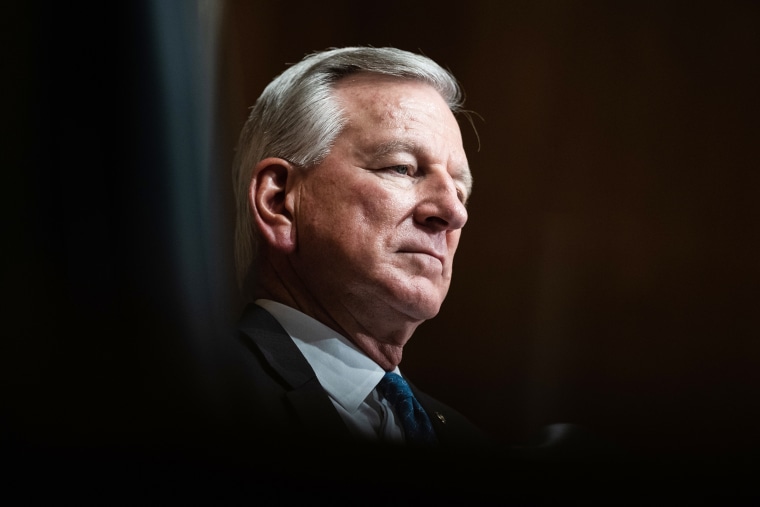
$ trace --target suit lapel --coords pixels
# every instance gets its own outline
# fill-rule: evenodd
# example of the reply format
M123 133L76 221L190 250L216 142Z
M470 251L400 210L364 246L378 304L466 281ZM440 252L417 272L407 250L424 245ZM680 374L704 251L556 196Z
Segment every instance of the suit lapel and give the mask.
M336 438L349 437L348 429L319 382L315 373L298 348L276 319L264 309L256 305L249 305L244 313L240 326L241 331L261 352L268 363L282 379L285 385L285 395L307 432L319 437Z
M436 434L440 437L442 433L444 434L450 429L446 426L447 420L447 407L441 404L431 397L420 391L407 379L414 395L420 403L431 421Z

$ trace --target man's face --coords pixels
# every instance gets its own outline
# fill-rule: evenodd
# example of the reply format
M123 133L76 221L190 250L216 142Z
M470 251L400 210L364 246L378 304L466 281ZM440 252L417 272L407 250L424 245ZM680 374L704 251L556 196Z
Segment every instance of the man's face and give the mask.
M470 192L471 178L458 124L440 95L431 87L423 83L367 74L348 76L337 84L335 95L345 112L347 125L327 157L319 166L309 169L300 180L295 215L297 249L292 262L303 283L327 313L346 312L359 322L369 319L400 319L408 322L423 321L437 314L449 288L453 259L467 215L464 204Z

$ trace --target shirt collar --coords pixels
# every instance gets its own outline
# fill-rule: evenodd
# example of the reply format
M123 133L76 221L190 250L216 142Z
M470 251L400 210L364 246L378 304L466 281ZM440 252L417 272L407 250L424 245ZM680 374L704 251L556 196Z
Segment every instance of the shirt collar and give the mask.
M345 337L304 313L272 300L260 299L254 302L272 314L290 336L313 369L321 385L334 400L350 413L354 412L376 386L386 372L382 368Z

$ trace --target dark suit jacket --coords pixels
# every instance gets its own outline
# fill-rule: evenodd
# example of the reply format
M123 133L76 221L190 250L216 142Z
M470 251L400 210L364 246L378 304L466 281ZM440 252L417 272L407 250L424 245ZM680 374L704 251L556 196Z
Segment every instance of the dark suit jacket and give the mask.
M261 307L251 304L245 310L239 324L239 333L228 355L228 365L222 373L226 387L220 390L224 407L219 415L230 418L228 423L246 434L263 436L271 445L298 442L298 446L319 443L357 443L320 384L314 371L286 332L273 316ZM410 383L414 393L431 418L442 449L455 449L462 450L484 448L488 442L487 436L457 411L421 391ZM230 359L234 366L229 366Z
M546 490L547 477L554 477L549 493L563 498L569 493L560 479L576 466L568 467L562 458L555 464L556 449L568 449L560 442L569 441L557 432L519 449L493 441L460 413L409 384L430 417L441 445L433 450L355 440L304 357L277 320L263 308L253 305L246 308L235 332L217 338L215 370L204 375L204 389L209 400L197 419L204 419L205 428L190 435L196 458L178 467L175 459L170 469L184 481L187 476L197 478L190 498L196 502L199 490L217 504L224 493L234 500L275 499L278 505L310 503L323 500L330 505L503 505L515 501L522 505ZM582 477L598 477L581 469Z

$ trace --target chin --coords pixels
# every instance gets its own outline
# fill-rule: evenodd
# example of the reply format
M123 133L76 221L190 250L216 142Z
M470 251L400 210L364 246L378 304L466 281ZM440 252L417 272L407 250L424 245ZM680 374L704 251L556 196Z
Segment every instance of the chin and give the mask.
M434 318L439 313L442 301L436 298L435 300L422 300L418 299L409 301L404 305L405 313L415 320L422 321L428 320Z
M388 286L390 299L395 301L393 308L400 313L407 316L410 320L420 322L431 319L436 316L439 312L447 292L448 287L443 288L433 283L429 280L425 279L426 283L422 284L417 280L410 280L403 287L395 286Z

